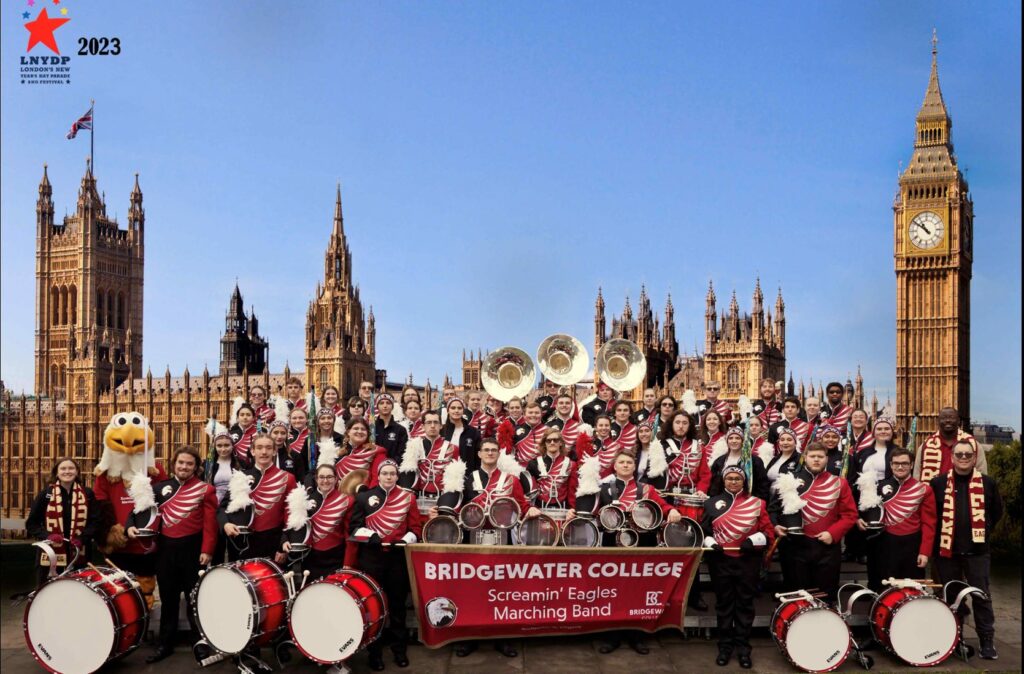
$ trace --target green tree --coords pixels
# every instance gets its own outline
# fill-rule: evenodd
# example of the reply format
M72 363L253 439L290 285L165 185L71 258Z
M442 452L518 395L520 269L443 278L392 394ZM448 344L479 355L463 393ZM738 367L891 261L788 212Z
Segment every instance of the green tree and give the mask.
M997 483L1004 505L1004 516L994 531L992 543L997 552L1012 555L1019 559L1022 549L1022 516L1021 477L1022 466L1021 443L1018 439L1008 444L997 444L987 453L988 473Z

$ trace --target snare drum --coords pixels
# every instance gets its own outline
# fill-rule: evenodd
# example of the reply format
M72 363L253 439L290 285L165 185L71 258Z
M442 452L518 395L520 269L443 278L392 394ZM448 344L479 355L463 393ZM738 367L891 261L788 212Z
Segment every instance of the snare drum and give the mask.
M953 652L960 639L960 625L953 611L940 599L918 587L890 587L877 597L871 609L870 622L874 637L888 651L912 666L924 667L937 665L947 659Z
M629 511L629 518L634 528L640 531L653 531L661 525L663 516L661 509L654 501L647 499L642 499L635 502Z
M659 532L659 539L658 543L660 547L683 548L701 547L704 539L703 531L699 524L693 520L685 517L677 522L667 522Z
M500 497L491 502L487 510L487 518L494 527L500 529L512 529L518 522L521 514L519 504L513 499L509 497Z
M566 547L598 547L602 541L599 529L595 521L589 517L577 517L564 521L561 532L561 544Z
M828 672L836 669L844 663L851 651L851 638L848 626L839 613L814 598L799 598L784 602L776 609L770 625L773 637L781 651L794 666L806 672Z
M290 597L288 587L281 570L274 562L266 559L242 560L213 567L202 576L196 586L193 607L196 623L202 638L219 652L230 655L237 654L250 645L263 646L271 643L283 632L287 624L286 608Z
M459 515L459 520L462 526L467 529L472 530L478 529L483 526L487 518L486 512L483 506L475 502L471 502L462 506Z
M598 522L603 530L610 532L616 531L622 528L626 525L626 513L617 505L612 504L602 507L598 512Z
M463 533L458 520L454 517L447 515L440 515L429 520L423 525L422 534L423 541L427 543L440 544L458 544L462 542L463 538Z
M292 639L300 652L310 659L321 664L336 664L346 659L378 638L382 632L388 614L386 598L381 588L371 577L352 569L344 569L307 585L297 593L289 609L288 624Z
M520 523L518 527L518 539L522 545L533 546L553 546L559 543L559 525L555 520L546 514L541 514L533 518L527 519Z
M23 626L26 642L32 655L47 671L73 674L93 672L109 661L128 654L140 645L148 626L148 611L140 589L131 574L105 567L97 567L71 573L55 578L30 595L25 610Z

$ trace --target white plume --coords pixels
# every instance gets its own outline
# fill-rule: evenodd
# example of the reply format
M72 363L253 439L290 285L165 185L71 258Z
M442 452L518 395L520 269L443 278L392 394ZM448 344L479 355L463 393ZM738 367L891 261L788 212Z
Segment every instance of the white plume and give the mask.
M592 438L594 434L594 430L592 426L588 424L584 423L580 423L577 428L581 433L586 435Z
M766 441L757 448L757 455L766 467L771 462L775 455L775 448L773 444Z
M882 503L882 499L878 492L877 484L878 480L878 475L876 471L870 470L863 472L857 479L856 484L860 492L859 497L858 510L863 511L877 507Z
M402 457L401 463L399 469L400 472L417 472L419 461L426 459L423 445L423 440L419 438L415 438L407 441Z
M332 466L337 462L338 454L338 448L332 437L329 437L318 441L318 455L317 466L328 465Z
M298 530L303 528L306 524L308 520L308 509L315 505L315 501L310 500L304 486L297 486L287 495L286 502L287 515L286 524L286 528L290 530Z
M519 463L507 452L501 452L497 462L497 466L500 471L508 474L514 477L518 477L523 470L523 466Z
M346 424L343 416L339 413L335 419L334 428L334 432L344 435L346 428Z
M290 410L287 398L283 394L275 397L273 405L275 412L275 419L288 423L290 415Z
M219 435L229 433L229 429L214 418L211 417L208 421L205 427L205 432L211 439Z
M460 459L456 459L449 463L444 472L442 484L444 492L462 492L464 488L467 465Z
M664 447L661 442L656 439L650 443L649 448L648 470L647 473L649 477L659 477L664 474L668 467L668 463Z
M156 505L155 501L155 497L150 477L144 471L132 477L129 489L129 493L134 502L133 512L138 513L148 510Z
M230 420L230 424L233 425L237 424L237 418L238 412L242 405L245 404L245 400L242 396L237 396L233 401L231 411Z
M251 495L253 477L240 470L234 472L230 479L228 488L229 496L229 502L226 508L226 512L230 513L242 510L252 505Z
M684 411L691 415L695 415L698 413L698 409L696 395L692 389L688 389L684 391L681 400L681 406Z
M738 410L740 419L744 421L753 415L753 406L749 398L745 394L738 397Z
M801 510L807 504L800 496L798 492L800 484L795 474L791 473L781 473L773 486L781 497L783 508L783 514L793 514Z
M307 392L305 397L306 407L307 411L311 412L314 408L314 403L317 402L314 392L311 390ZM317 412L322 407L317 405Z
M581 496L598 493L600 490L600 460L597 455L592 455L583 458L578 474L578 485L576 493L577 498Z
M728 452L728 446L724 436L715 442L708 457L708 463L709 467L714 464L715 460Z

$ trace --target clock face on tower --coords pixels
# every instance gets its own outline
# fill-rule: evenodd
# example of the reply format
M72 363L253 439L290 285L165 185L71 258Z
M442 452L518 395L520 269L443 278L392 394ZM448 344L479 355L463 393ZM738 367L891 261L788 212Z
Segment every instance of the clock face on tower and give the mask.
M930 211L925 211L916 215L911 221L909 227L909 239L916 247L926 250L933 249L942 241L944 234L944 224L938 215Z

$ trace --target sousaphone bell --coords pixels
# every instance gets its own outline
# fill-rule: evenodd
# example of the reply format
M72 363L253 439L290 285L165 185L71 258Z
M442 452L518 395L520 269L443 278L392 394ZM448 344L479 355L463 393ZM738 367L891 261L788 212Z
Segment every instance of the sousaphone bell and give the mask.
M493 351L486 356L481 366L481 383L488 394L506 403L513 398L525 396L535 385L536 371L533 361L526 352L515 347L507 346Z
M621 392L631 391L643 381L646 374L646 358L639 348L631 341L620 338L616 338L607 341L598 352L595 358L595 369L601 381L616 391Z
M576 384L585 377L590 363L589 354L581 341L570 335L561 333L555 333L544 339L538 347L537 352L537 364L543 375L550 381L562 386L571 386Z

